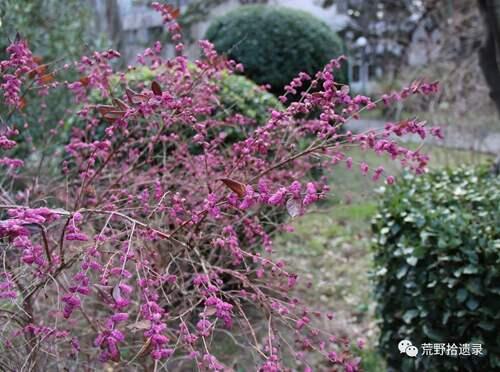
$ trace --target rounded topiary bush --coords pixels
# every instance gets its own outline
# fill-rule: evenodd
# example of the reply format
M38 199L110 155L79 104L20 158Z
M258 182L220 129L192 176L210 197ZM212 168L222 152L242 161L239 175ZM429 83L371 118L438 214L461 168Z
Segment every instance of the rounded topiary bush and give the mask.
M380 346L389 366L399 371L492 371L500 368L500 223L499 203L500 199L500 177L492 175L487 168L460 169L437 172L420 177L406 176L397 185L386 191L373 224L376 270L376 292L381 331ZM420 349L415 359L400 353L398 343L405 338ZM444 355L428 355L429 344L444 344ZM483 356L467 355L466 345L481 344Z
M210 26L205 37L212 42L220 53L225 53L231 58L241 62L244 66L246 75L259 84L270 84L273 92L281 93L283 87L287 84L301 71L311 74L319 70L331 59L343 55L343 44L341 40L324 22L305 12L282 7L258 5L251 5L238 8L215 20ZM346 71L339 71L337 81L346 82Z

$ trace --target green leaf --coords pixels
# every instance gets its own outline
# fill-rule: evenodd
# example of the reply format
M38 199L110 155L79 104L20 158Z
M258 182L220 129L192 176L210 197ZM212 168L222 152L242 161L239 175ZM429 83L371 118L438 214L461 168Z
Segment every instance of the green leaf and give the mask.
M466 274L475 274L479 272L478 268L477 267L472 265L468 265L468 266L464 268L463 273Z
M478 324L478 328L479 327L487 331L493 331L496 327L494 323L487 321L482 321Z
M468 293L466 289L462 288L460 288L457 292L456 297L458 302L461 303L465 301L468 296Z
M473 297L471 297L467 300L466 304L467 308L472 311L476 310L479 306L479 302Z
M410 324L414 318L418 316L419 312L417 309L409 309L411 310L407 310L403 315L403 319L405 323Z
M439 341L444 342L444 334L440 331L430 327L426 325L423 326L423 331L427 337L434 341Z
M411 256L413 257L408 257L406 260L406 261L409 265L414 266L417 264L418 260L418 258Z
M483 293L481 282L479 278L470 278L466 283L466 285L465 285L469 292L479 296L483 296L484 295L484 291Z
M401 267L396 274L396 278L399 279L403 278L406 274L409 268L407 265L405 265Z

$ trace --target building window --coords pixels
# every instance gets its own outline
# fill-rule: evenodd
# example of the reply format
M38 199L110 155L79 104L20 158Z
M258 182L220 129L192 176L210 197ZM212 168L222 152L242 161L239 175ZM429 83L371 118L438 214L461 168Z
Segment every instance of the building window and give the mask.
M359 82L360 80L360 66L358 65L353 65L352 68L352 81L355 82Z
M369 80L374 79L378 76L375 75L377 75L376 66L374 64L370 64L368 67L368 78Z
M163 32L163 26L156 26L152 27L149 27L148 30L148 37L151 41L152 40L156 41L161 39Z

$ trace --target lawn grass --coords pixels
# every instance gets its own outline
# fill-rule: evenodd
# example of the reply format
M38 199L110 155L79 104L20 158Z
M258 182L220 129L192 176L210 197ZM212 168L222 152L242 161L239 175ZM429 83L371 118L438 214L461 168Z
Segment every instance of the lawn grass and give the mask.
M360 352L364 371L385 371L383 358L378 354L376 349L378 334L375 315L375 304L372 297L372 287L370 272L372 267L370 222L376 211L377 199L377 189L383 186L383 182L375 183L360 173L357 167L350 170L340 163L328 176L332 186L331 194L317 209L291 222L295 232L281 234L275 238L276 251L282 255L298 274L302 284L297 290L308 305L326 311L332 311L336 314L328 331L335 334L348 337L355 342L358 337L366 340L366 348ZM426 146L421 150L431 155L430 169L468 164L475 164L487 162L490 156L465 151ZM380 165L384 166L387 172L397 177L402 174L402 168L390 159L356 149L348 153L354 160L367 162L372 169ZM312 283L312 289L307 288L308 281Z

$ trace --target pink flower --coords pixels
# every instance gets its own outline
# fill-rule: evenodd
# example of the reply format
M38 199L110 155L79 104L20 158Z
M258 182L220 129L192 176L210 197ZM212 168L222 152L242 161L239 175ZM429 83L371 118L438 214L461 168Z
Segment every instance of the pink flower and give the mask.
M346 165L348 169L351 169L352 167L353 159L350 157L349 156L346 160Z
M121 321L126 321L128 318L128 314L126 313L115 313L111 318L114 323L123 322Z
M313 182L309 182L306 186L306 195L303 200L303 205L306 206L311 204L315 202L319 199L317 192L316 187Z
M209 321L205 319L200 319L202 320L199 320L196 326L196 327L202 336L208 337L210 335L211 331L212 323Z
M279 205L284 203L284 200L287 190L286 188L281 188L269 197L268 202L271 205Z
M384 168L381 166L380 166L376 168L372 177L373 182L374 181L378 181L381 175L384 171Z
M363 162L361 162L360 167L361 172L364 176L365 175L368 173L369 168L367 163Z

